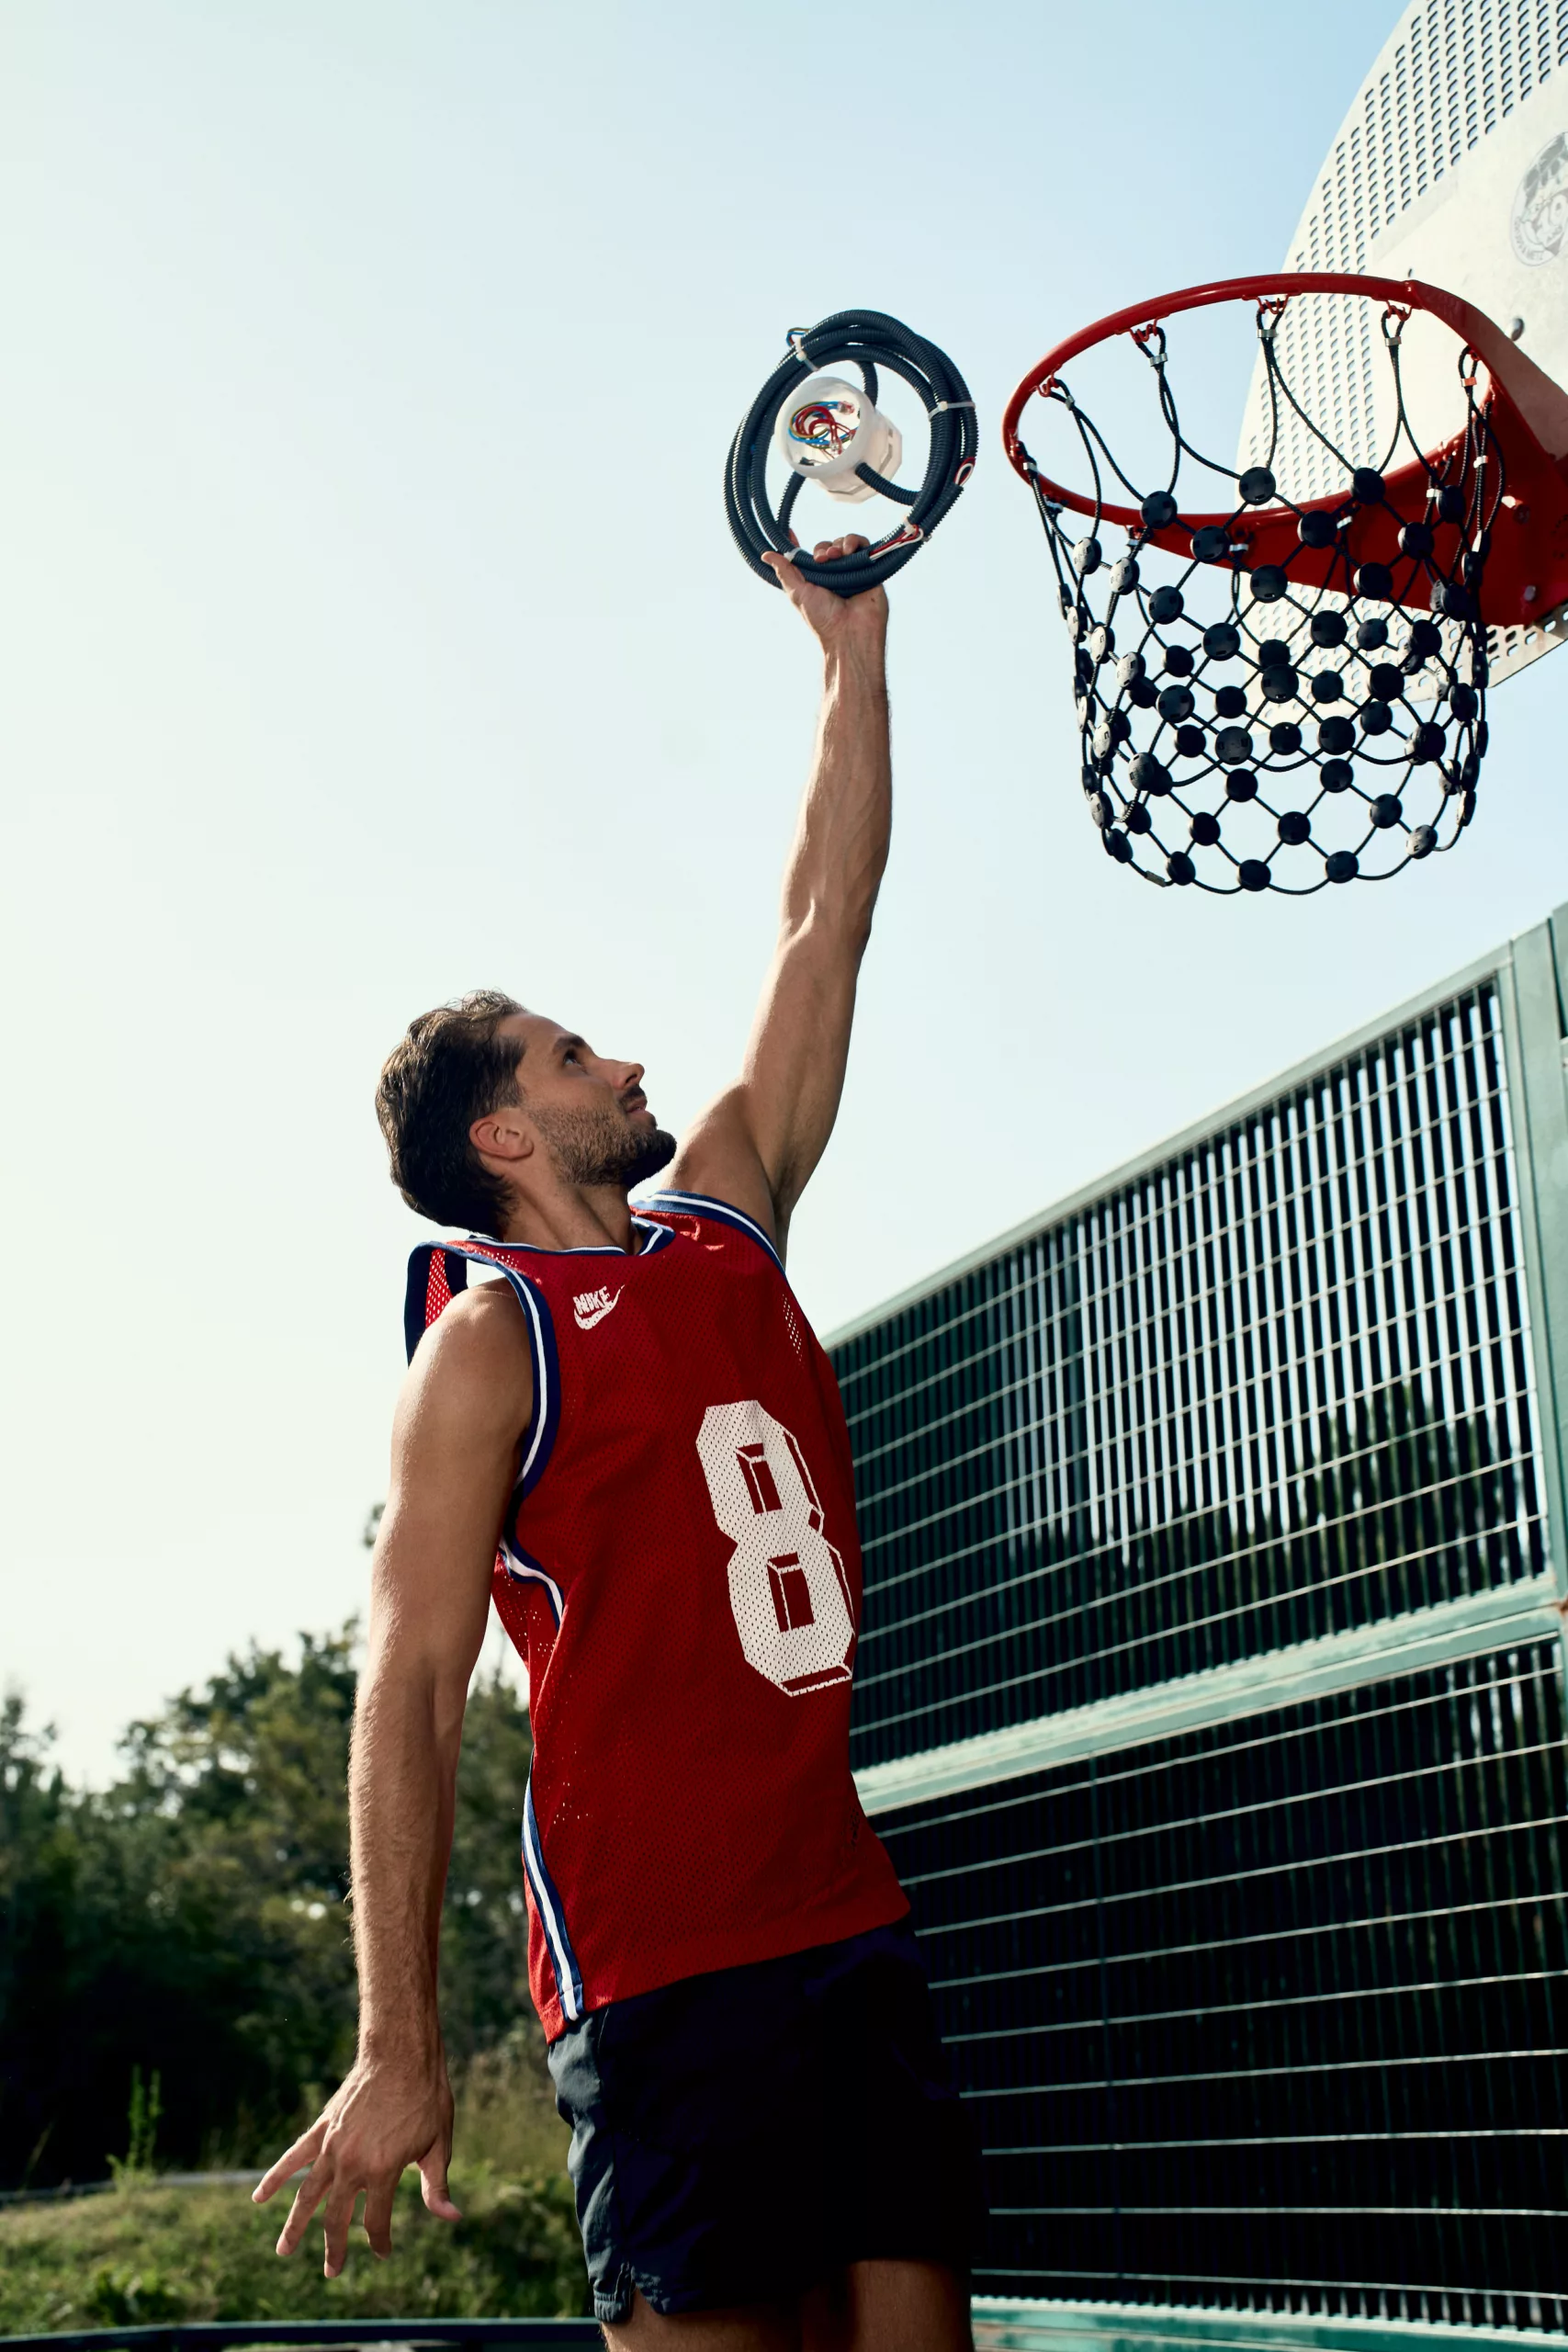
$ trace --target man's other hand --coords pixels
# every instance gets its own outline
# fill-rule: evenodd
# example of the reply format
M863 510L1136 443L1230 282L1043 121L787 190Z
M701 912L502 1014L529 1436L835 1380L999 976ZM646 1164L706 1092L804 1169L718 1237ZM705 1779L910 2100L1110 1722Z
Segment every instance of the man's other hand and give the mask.
M852 598L841 598L825 588L805 581L789 557L771 552L761 558L826 650L860 643L874 643L879 649L886 633L888 609L886 591L878 586ZM850 536L818 543L811 551L814 561L827 564L867 548L869 541L863 536Z
M344 2269L349 2229L359 2195L365 2195L364 2228L373 2251L382 2259L390 2255L393 2199L403 2171L411 2163L419 2165L424 2204L434 2216L453 2222L462 2217L447 2193L447 2171L452 2140L453 2101L443 2060L434 2071L360 2060L316 2122L275 2163L253 2193L253 2202L264 2204L303 2166L309 2165L276 2247L280 2257L297 2252L318 2209L324 2203L325 2275L333 2278Z

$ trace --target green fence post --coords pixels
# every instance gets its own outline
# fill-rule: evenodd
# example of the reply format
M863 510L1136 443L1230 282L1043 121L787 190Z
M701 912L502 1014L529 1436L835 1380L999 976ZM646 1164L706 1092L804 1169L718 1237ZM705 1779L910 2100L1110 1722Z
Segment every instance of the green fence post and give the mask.
M1568 974L1568 906L1511 943L1512 1002L1506 1032L1510 1052L1516 1153L1540 1428L1541 1454L1551 1567L1560 1596L1568 1596L1568 1495L1564 1484L1564 1464L1568 1457L1568 1092L1564 1081L1563 977Z

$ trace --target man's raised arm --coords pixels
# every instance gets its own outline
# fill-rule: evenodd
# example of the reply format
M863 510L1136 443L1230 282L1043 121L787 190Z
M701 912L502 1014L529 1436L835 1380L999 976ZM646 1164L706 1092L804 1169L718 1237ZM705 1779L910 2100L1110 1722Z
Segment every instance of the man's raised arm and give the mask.
M725 1199L758 1219L784 1246L790 1215L823 1152L836 1118L846 1068L858 976L890 842L891 773L885 659L887 599L880 588L846 600L805 582L784 557L765 557L823 648L824 686L814 759L785 874L778 941L751 1031L741 1077L704 1112L682 1147L669 1180L674 1187ZM854 537L815 548L816 560L830 560L866 543Z

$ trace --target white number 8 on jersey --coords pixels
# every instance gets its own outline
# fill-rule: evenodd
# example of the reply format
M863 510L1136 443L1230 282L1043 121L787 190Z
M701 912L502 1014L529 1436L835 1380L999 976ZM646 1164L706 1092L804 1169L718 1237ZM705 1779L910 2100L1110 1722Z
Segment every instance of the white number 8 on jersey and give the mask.
M729 1598L744 1656L754 1670L792 1696L849 1679L855 1631L842 1561L823 1532L824 1513L795 1437L753 1399L707 1408L696 1443L716 1524L734 1544L728 1569Z

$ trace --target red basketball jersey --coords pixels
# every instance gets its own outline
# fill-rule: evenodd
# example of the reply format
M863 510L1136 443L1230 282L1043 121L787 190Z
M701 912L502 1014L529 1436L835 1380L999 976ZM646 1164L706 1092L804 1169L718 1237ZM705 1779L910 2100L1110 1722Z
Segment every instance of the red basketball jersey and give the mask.
M420 1249L410 1262L409 1351L476 1266L508 1278L522 1306L533 1357L535 1404L494 1572L495 1605L528 1670L535 1751L522 1827L533 1996L549 2038L587 2009L694 1974L778 1956L893 1921L908 1909L888 1857L864 1818L848 1765L848 1721L862 1587L849 1440L835 1378L763 1231L734 1207L703 1196L662 1193L634 1215L635 1255L606 1247L559 1252L476 1239Z

